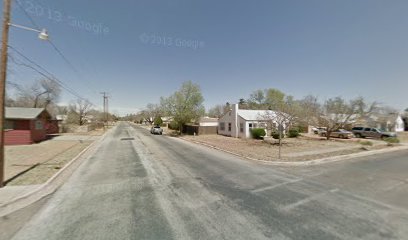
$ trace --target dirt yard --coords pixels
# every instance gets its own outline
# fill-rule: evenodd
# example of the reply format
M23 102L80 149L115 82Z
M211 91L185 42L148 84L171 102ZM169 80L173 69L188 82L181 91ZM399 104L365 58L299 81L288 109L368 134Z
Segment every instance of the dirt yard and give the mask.
M296 138L287 138L283 139L281 151L281 161L288 161L311 160L332 156L343 155L365 151L359 143L355 140L345 141L318 139L314 139L303 137ZM183 136L182 138L186 140L193 141L206 144L241 155L245 157L269 161L279 161L278 157L279 147L278 140L272 139L265 140L241 139L217 135L202 135L200 136ZM384 143L380 141L373 141L375 145L369 148L372 149L377 149L386 147Z
M400 132L398 133L397 134L398 137L402 143L408 143L408 132Z
M7 146L5 148L5 160L6 164L5 173L5 178L8 182L7 185L30 185L43 183L46 181L67 163L93 142L99 138L101 134L98 132L94 132L85 135L65 134L53 137L52 139L44 141L40 143L29 145Z

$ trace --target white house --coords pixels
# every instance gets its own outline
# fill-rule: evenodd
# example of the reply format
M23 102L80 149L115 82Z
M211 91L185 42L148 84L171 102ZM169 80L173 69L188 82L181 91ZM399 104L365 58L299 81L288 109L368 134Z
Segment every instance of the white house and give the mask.
M276 113L270 110L251 110L239 109L238 104L233 104L232 109L222 116L218 121L218 134L228 136L239 138L250 138L251 134L250 129L255 128L267 128L267 122L272 120L270 116L272 116Z
M398 116L395 122L395 132L401 132L405 131L405 124L402 117L400 116L402 115L398 115Z

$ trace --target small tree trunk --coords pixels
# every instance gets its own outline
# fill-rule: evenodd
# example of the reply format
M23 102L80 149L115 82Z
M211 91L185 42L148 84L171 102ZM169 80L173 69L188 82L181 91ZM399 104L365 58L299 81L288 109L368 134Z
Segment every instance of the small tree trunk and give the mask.
M278 159L281 159L281 139L282 133L279 129L279 148L278 155Z

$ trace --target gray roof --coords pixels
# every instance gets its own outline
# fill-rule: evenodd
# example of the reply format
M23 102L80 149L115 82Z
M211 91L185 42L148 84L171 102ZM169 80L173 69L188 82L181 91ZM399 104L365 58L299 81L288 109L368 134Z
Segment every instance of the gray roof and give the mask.
M237 113L239 113L237 114L243 118L243 119L251 121L251 120L255 121L258 120L263 121L267 120L272 116L276 115L277 114L273 111L269 110L249 110L239 109Z
M205 117L201 117L199 120L199 122L218 122L219 119L217 118Z
M43 108L29 108L11 107L6 107L5 110L5 118L8 119L24 119L28 120L37 118L45 109Z

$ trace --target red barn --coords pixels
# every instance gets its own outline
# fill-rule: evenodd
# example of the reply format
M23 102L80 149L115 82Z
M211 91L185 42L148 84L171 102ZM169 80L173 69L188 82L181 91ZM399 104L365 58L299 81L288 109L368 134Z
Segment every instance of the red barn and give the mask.
M47 138L47 129L49 128L51 117L48 111L43 108L28 108L6 107L5 112L5 145L17 145L30 144L44 140Z

